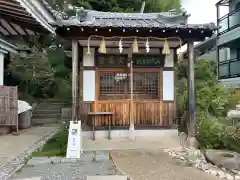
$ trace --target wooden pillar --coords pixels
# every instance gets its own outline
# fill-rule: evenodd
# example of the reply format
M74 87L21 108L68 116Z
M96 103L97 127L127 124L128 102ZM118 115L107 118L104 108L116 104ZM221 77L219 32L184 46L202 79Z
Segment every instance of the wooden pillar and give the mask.
M80 65L79 78L79 116L77 116L81 119L80 120L84 122L85 121L84 116L84 109L83 94L83 68L84 70L83 65L83 64L81 61Z
M72 40L72 120L77 120L77 106L78 102L77 104L78 98L77 100L78 94L77 96L78 88L78 68L79 70L78 65L78 41L76 40Z
M84 106L83 103L83 47L79 46L78 51L78 68L79 66L78 71L78 82L77 86L78 91L77 98L77 118L83 122L84 122L83 115L84 114L83 111Z
M196 132L196 124L195 107L195 88L194 65L194 43L195 42L191 41L187 43L188 47L188 121L189 119L188 135L190 138L193 137L195 137Z
M128 61L130 65L130 83L129 81L130 87L130 121L129 134L129 138L131 141L135 139L134 130L135 132L134 121L134 110L133 95L133 66L132 53L129 53L128 56Z
M4 53L0 53L0 85L4 85Z
M219 5L216 6L217 22L217 28L219 25L219 20L220 14L219 9ZM217 35L219 32L219 28L217 31Z

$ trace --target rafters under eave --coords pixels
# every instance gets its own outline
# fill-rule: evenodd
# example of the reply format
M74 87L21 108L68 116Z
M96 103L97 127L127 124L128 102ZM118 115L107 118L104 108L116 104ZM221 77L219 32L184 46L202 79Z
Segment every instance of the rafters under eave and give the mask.
M50 25L48 24L55 21L54 17L51 13L40 0L0 0L0 33L5 36L14 35L33 35L36 33L45 33L50 32L54 34L55 34L55 32L54 28Z

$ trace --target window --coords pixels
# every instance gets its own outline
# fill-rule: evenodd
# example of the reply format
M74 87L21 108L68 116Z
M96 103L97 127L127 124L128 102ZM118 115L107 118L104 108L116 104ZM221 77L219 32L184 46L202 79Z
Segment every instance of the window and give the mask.
M100 71L99 74L100 85L99 94L99 99L104 100L129 99L130 97L130 74L122 72L104 72ZM133 89L134 99L158 99L159 97L159 77L159 72L134 72L133 75Z
M221 28L219 29L218 30L218 34L222 34L227 32L238 27L239 27L240 23L239 19L240 11L240 3L238 2L235 6L233 5L230 6L230 11L232 11L222 17L218 19L218 26Z
M220 64L219 65L219 77L220 79L225 78L229 76L229 65L227 61L226 63Z
M235 10L240 9L240 2L238 2L235 7Z
M230 59L230 48L221 48L219 51L219 62L225 61Z
M118 99L125 99L127 94L128 88L128 75L127 73L109 72L99 72L100 84L100 88L99 99L103 100Z
M229 73L231 77L238 76L240 73L240 61L238 60L230 62L230 72Z
M240 49L238 48L223 48L219 50L219 68L218 73L219 75L219 79L232 78L236 77L240 77Z
M158 73L154 72L135 72L133 75L133 92L136 99L157 99L158 97Z

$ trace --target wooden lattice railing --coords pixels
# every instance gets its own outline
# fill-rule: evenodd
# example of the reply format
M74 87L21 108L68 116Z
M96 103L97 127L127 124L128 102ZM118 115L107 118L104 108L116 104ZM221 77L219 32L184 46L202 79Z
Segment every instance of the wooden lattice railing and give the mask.
M175 116L175 107L174 102L153 101L149 100L141 101L136 101L138 100L133 101L133 105L132 109L130 100L114 100L110 101L100 100L101 101L96 101L92 103L91 108L93 112L115 112L115 121L112 121L112 126L129 126L130 122L130 113L133 113L134 124L137 126L150 126L165 127L169 127L173 124ZM109 117L99 116L96 120L96 126L107 126L109 121Z

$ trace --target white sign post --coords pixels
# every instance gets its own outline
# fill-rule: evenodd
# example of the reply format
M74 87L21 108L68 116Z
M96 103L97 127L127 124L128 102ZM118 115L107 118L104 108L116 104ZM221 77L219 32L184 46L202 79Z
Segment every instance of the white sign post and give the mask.
M69 131L68 138L68 142L67 149L66 158L73 159L79 159L82 152L82 149L81 144L82 146L81 139L81 121L70 121Z

